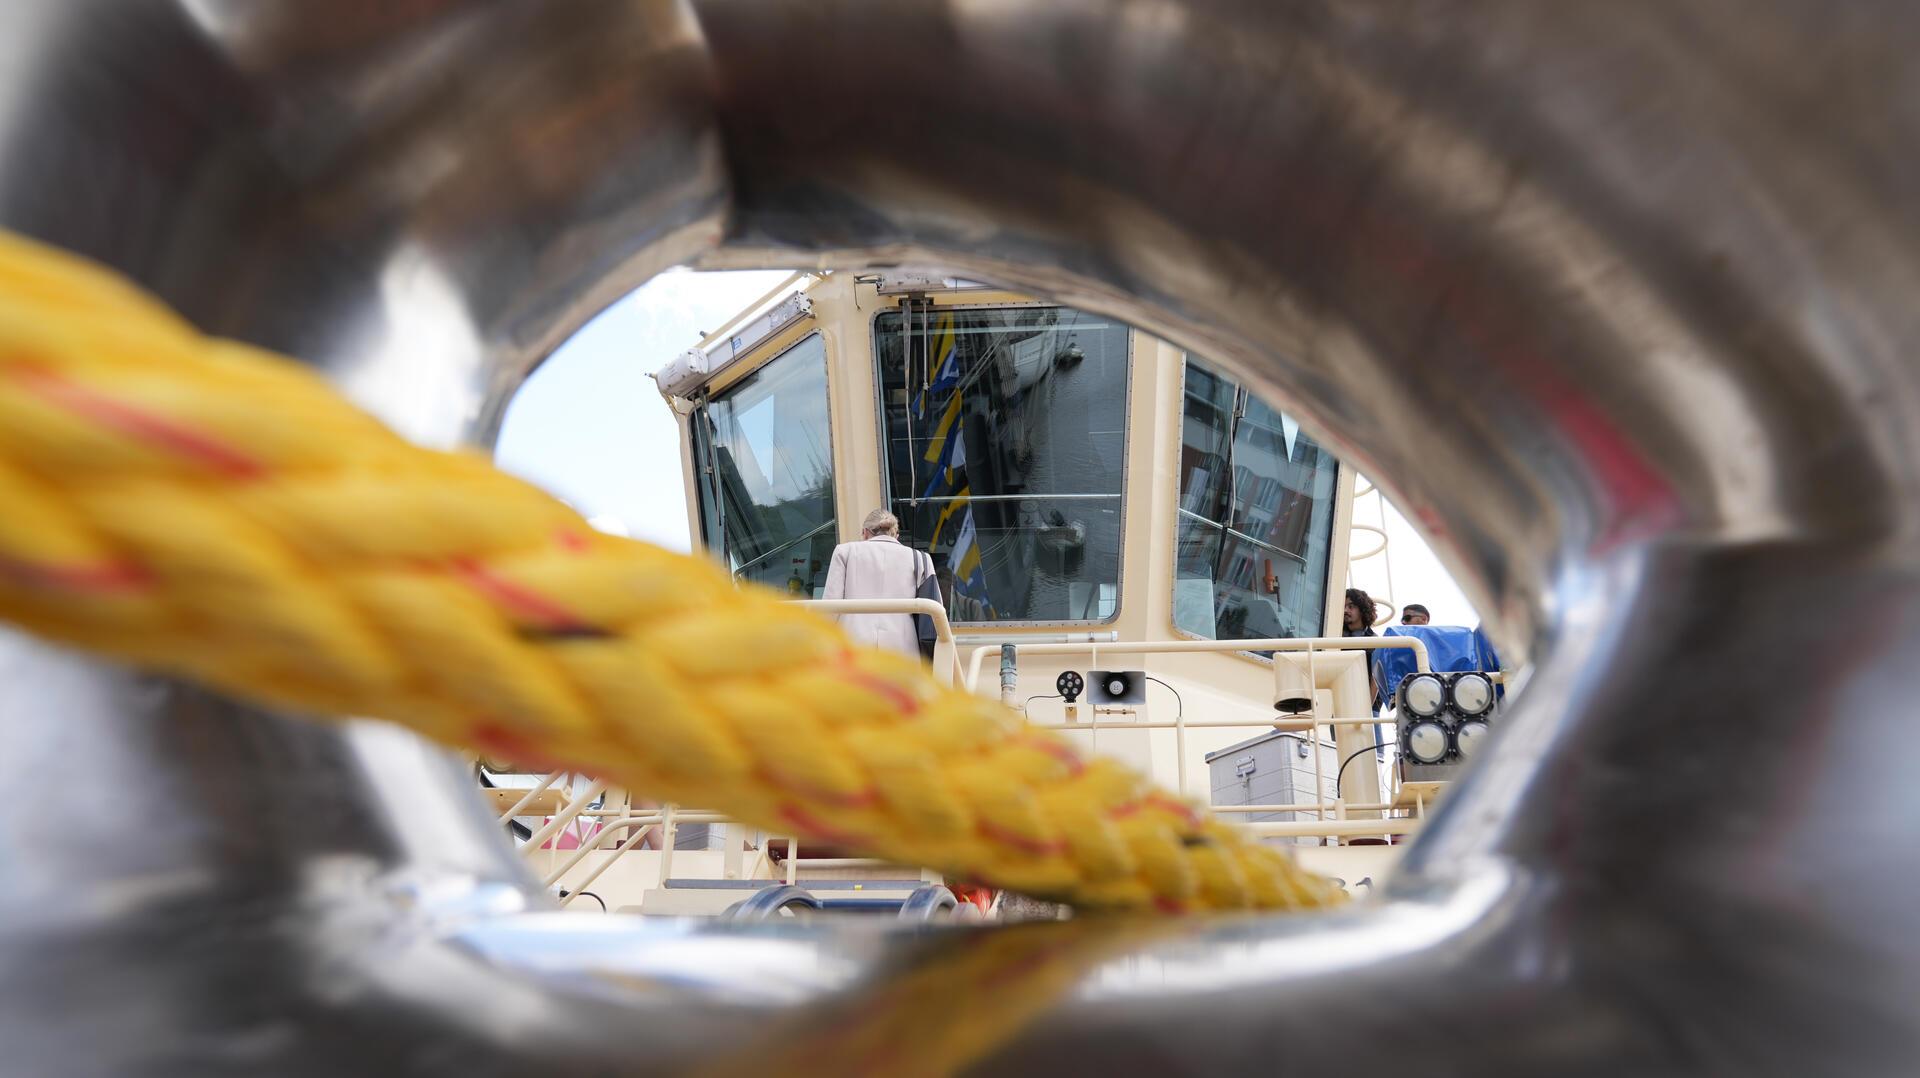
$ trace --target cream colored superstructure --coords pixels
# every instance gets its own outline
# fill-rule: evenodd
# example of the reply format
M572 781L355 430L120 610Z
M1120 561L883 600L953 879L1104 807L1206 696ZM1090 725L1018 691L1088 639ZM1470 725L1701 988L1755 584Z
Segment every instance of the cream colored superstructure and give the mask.
M1424 664L1425 652L1406 638L1339 639L1355 497L1354 473L1336 465L1332 487L1321 637L1218 642L1181 631L1175 619L1176 538L1185 399L1186 355L1145 333L1129 330L1117 603L1111 618L1097 622L944 624L933 672L1018 707L1030 701L1029 721L1062 729L1089 751L1121 757L1203 805L1214 791L1207 754L1277 731L1292 735L1305 793L1283 804L1217 805L1213 810L1292 846L1302 864L1362 890L1389 872L1400 846L1381 844L1416 829L1442 783L1400 783L1373 763L1374 730L1365 647L1406 647ZM693 806L657 806L577 776L548 776L552 790L536 795L497 790L503 812L536 829L520 849L531 867L574 910L598 909L577 899L589 894L614 911L675 915L720 913L765 886L785 882L844 896L898 899L936 876L911 868L794 851L791 839L744 829ZM797 275L657 375L680 426L682 473L691 535L704 540L693 424L701 402L725 399L728 391L817 334L824 356L836 541L856 541L864 514L888 502L874 319L909 295L935 308L1050 306L1025 297L926 275ZM1054 694L1057 674L1095 670L1143 670L1172 688L1151 685L1143 705L1096 709L1084 700L1069 710ZM1311 685L1312 707L1304 714L1281 713L1274 702ZM1008 691L1000 682L1001 646L1016 646L1018 684ZM719 828L695 849L672 839L685 826ZM1280 693L1281 670L1295 672Z
M1080 655L1036 655L1020 659L1018 700L1052 694L1055 676L1066 669L1142 668L1178 688L1188 722L1246 721L1242 727L1206 726L1188 728L1184 753L1172 729L1111 729L1106 722L1157 723L1175 718L1173 694L1151 686L1147 703L1129 715L1103 715L1101 727L1078 735L1088 748L1120 757L1151 772L1155 779L1204 799L1209 786L1205 754L1257 735L1274 715L1272 661L1244 652L1139 655L1125 652L1129 642L1201 639L1176 627L1174 619L1174 561L1185 352L1140 331L1131 332L1126 418L1123 516L1117 614L1106 623L1073 625L961 624L955 626L962 663L978 647L994 649L976 691L997 696L998 645L1080 643L1087 649ZM702 386L715 397L814 333L820 334L826 355L838 540L855 541L865 512L889 504L882 457L879 398L873 349L873 320L910 292L939 308L1039 304L1031 298L977 287L937 287L940 280L912 275L917 288L869 276L836 274L814 279L805 291L812 311L760 340L738 342L745 351ZM1337 474L1322 636L1339 637L1355 475L1342 465ZM688 406L676 401L691 535L702 536ZM1341 795L1352 804L1377 804L1382 799L1376 767L1350 767ZM1370 727L1337 726L1340 757L1374 741ZM1060 701L1034 701L1031 718L1044 724L1063 721ZM1341 700L1343 716L1366 715L1364 673L1358 701ZM1320 660L1337 664L1346 657L1328 654ZM1080 705L1079 719L1091 720L1088 706Z

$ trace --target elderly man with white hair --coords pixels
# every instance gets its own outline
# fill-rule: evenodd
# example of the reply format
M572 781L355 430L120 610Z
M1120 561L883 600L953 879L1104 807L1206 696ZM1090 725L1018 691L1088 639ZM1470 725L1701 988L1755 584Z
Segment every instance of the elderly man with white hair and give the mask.
M863 521L861 541L840 544L834 550L827 575L823 599L915 599L922 582L934 573L930 557L899 542L897 518L885 509L875 509ZM849 614L840 616L841 627L856 642L885 648L918 658L922 654L913 615L901 614Z

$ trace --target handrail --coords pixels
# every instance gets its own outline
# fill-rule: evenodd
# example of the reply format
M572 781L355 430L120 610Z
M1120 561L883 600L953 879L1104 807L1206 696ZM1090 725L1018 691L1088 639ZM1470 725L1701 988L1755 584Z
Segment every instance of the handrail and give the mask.
M1369 494L1375 495L1376 516L1379 522L1378 526L1360 524L1350 516L1348 543L1348 583L1352 585L1352 563L1379 557L1385 577L1386 595L1384 604L1379 596L1370 594L1376 606L1377 623L1391 620L1401 613L1394 585L1391 556L1387 554L1391 539L1387 531L1386 496L1375 484L1368 480L1366 490L1358 490L1352 496L1349 503L1353 514L1357 515L1359 502ZM1363 553L1356 555L1351 550L1351 534L1354 530L1372 532L1380 536L1378 545ZM1382 605L1387 609L1384 615L1377 613Z
M1389 539L1383 527L1354 523L1349 526L1350 532L1366 532L1380 535L1380 542L1365 552L1357 555L1349 553L1349 562L1368 560L1384 553L1388 546Z
M583 843L564 864L550 872L542 881L543 886L552 887L584 860L587 855L598 850L614 832L641 824L641 830L620 845L585 879L576 883L572 890L573 896L589 885L615 860L630 849L632 844L644 840L650 828L665 818L658 813L645 816L630 817L606 823ZM571 895L561 901L563 906L570 904Z
M665 823L666 811L662 809L632 814L618 819L600 823L595 831L573 851L573 855L562 865L543 880L544 885L551 886L580 863L587 855L599 849L614 832L633 826L652 826ZM698 822L728 822L726 818L713 815L709 819Z
M671 877L675 848L677 843L678 805L671 803L663 805L663 820L660 826L660 856L658 860L658 884L663 888ZM643 840L647 830L643 828L636 837L621 846L615 856L607 859L609 863L621 853ZM594 878L608 866L604 865L589 877Z
M1374 837L1409 834L1419 829L1423 821L1412 817L1390 817L1382 819L1305 821L1307 822L1251 822L1240 825L1263 837L1326 837L1339 838Z
M1054 655L1098 651L1137 655L1206 652L1266 651L1287 652L1311 652L1317 650L1373 650L1385 648L1403 648L1414 651L1418 672L1431 672L1429 654L1423 642L1414 637L1320 637L1316 638L1271 638L1240 640L1175 640L1103 643L1079 642L1020 645L1014 641L1021 655ZM968 691L976 691L983 660L989 651L998 655L998 644L977 648L969 654L965 684Z
M1288 812L1302 813L1345 810L1350 811L1391 811L1407 807L1391 802L1349 802L1342 799L1332 801L1238 805L1216 805L1208 807L1208 811L1225 815Z
M530 836L522 848L523 856L532 857L545 843L581 814L583 810L608 790L609 784L606 780L596 780L579 796L563 808L545 825Z
M942 604L930 599L915 598L903 600L825 599L795 600L796 604L828 615L897 613L930 616L934 623L936 642L932 664L934 677L944 685L953 686L957 665L957 647L946 609Z
M729 818L711 813L675 813L670 805L662 809L635 814L605 822L575 850L566 862L546 876L541 884L545 887L552 887L581 863L590 854L600 849L615 832L640 825L641 831L616 847L613 852L584 879L576 882L571 894L560 902L563 906L571 904L572 897L596 880L613 862L645 838L648 828L671 821L699 823L733 823ZM662 833L663 854L671 851L672 835Z
M556 771L548 774L544 781L526 791L523 796L498 816L498 821L504 823L514 818L531 805L539 795L548 789L565 772Z
M1425 643L1414 637L1342 637L1338 638L1275 638L1244 640L1189 640L1129 642L1084 641L1031 644L1019 647L1025 654L1072 654L1100 650L1133 654L1200 653L1257 650L1286 651L1406 649L1414 652L1418 671L1431 670ZM537 850L572 818L625 814L603 822L543 883L552 886L612 839L615 833L637 825L663 825L670 816L678 823L733 822L714 813L657 810L635 813L629 808L590 809L586 806L606 788L598 783L565 808L527 843L527 849ZM945 609L935 601L919 598L907 600L795 600L798 605L824 613L924 613L933 617L936 631L935 675L950 685L957 668L956 644ZM1372 725L1386 720L1370 717L1323 717L1272 716L1245 720L1113 721L1095 719L1086 723L1034 723L1041 727L1078 730L1117 729L1143 730L1229 727L1316 730L1322 726ZM998 652L998 645L976 647L968 657L967 688L975 689L985 655ZM646 834L642 833L622 842L580 887L587 885ZM1261 811L1311 811L1330 807L1322 802L1265 809ZM1356 811L1390 807L1349 804L1344 807ZM1254 810L1229 805L1225 810L1238 813Z
M1097 720L1082 722L1028 722L1031 727L1064 731L1241 728L1258 728L1285 731L1302 731L1318 727L1381 725L1392 725L1396 720L1384 717L1311 719L1286 716L1240 719L1161 721Z

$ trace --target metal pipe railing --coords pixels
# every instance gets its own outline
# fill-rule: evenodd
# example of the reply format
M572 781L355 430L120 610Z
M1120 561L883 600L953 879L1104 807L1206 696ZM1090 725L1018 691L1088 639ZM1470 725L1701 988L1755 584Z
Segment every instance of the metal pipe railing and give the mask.
M524 856L532 857L550 839L582 813L590 803L605 793L610 784L605 780L596 780L581 795L564 807L545 825L530 836L521 851Z
M874 614L893 613L930 616L934 623L936 643L932 662L933 676L944 685L953 686L957 667L957 647L948 614L943 605L930 599L915 598L902 600L825 600L821 599L795 600L796 604L823 614Z
M1409 834L1418 829L1423 820L1404 817L1392 817L1378 820L1336 820L1297 822L1253 822L1242 825L1257 835L1265 837L1305 837L1336 838L1374 837Z
M664 887L671 874L678 826L677 815L677 806L668 803L664 808L664 817L661 827L661 845L657 886Z
M589 854L599 849L617 831L634 826L653 826L664 821L664 812L646 812L603 823L598 831L586 838L567 861L543 878L543 886L552 886L582 861Z
M503 823L521 814L539 795L545 791L566 772L552 772L540 783L531 789L497 818Z
M1332 718L1316 722L1293 718L1282 720L1256 719L1190 720L1144 720L1140 721L1098 720L1083 722L1029 722L1030 726L1043 729L1073 731L1096 730L1204 729L1211 728L1270 728L1283 731L1304 730L1320 726L1349 726L1390 724L1395 720L1379 718Z
M1315 638L1268 638L1245 640L1171 640L1132 642L1074 642L1019 645L1020 655L1052 655L1090 653L1099 651L1135 655L1263 651L1312 653L1316 651L1373 650L1394 648L1412 650L1415 654L1417 671L1428 672L1432 669L1425 643L1414 637L1319 637ZM968 691L976 691L983 661L988 651L998 654L998 644L975 648L969 655L964 683Z
M659 811L639 813L604 823L598 831L587 838L565 863L550 872L543 880L543 886L552 887L584 861L587 856L601 849L612 835L629 827L642 826L641 831L616 847L612 853L586 877L573 885L570 895L560 900L563 906L571 904L573 897L599 877L621 856L635 848L646 836L648 827L663 824L661 884L669 877L672 848L672 832L663 826L678 823L729 823L728 818L712 813L677 813L672 805Z
M1413 637L1343 638L1274 638L1250 640L1186 640L1131 643L1094 641L1033 644L1020 649L1029 654L1071 654L1100 651L1149 654L1266 650L1307 653L1310 665L1316 651L1396 648L1414 651L1417 669L1431 669L1424 643ZM607 843L615 832L640 823L731 823L730 819L711 812L682 812L670 807L654 813L633 814L627 805L595 810L584 805L605 789L604 783L591 787L528 840L527 848L537 849L573 819L618 814L620 819L605 822L561 866L549 873L545 883L550 887ZM1186 720L1183 713L1173 721L1121 721L1096 719L1090 722L1031 723L1038 728L1060 730L1174 730L1182 749L1188 729L1255 728L1310 732L1317 741L1320 727L1375 725L1392 721L1371 717L1273 717L1214 720ZM944 608L928 599L906 600L799 600L800 605L826 613L924 613L934 618L937 640L946 648L945 681L951 685L955 666L952 629ZM1315 812L1323 817L1310 825L1322 830L1300 833L1306 837L1346 837L1355 833L1346 825L1378 821L1325 820L1327 811L1393 811L1391 802L1347 803L1337 800L1283 805L1209 807L1214 813L1240 815L1256 812ZM977 684L984 656L998 646L976 647L969 657L967 681L970 690ZM645 836L623 842L589 878L588 883ZM833 859L820 867L870 867L880 863L867 859ZM785 875L793 883L797 867L797 841L790 840ZM661 880L671 877L671 840L663 842ZM553 773L536 790L549 787L563 773Z
M1303 803L1254 805L1208 806L1206 810L1218 814L1247 814L1265 812L1303 812L1348 810L1353 811L1388 811L1405 807L1389 802L1373 802L1351 803L1336 799L1332 801Z

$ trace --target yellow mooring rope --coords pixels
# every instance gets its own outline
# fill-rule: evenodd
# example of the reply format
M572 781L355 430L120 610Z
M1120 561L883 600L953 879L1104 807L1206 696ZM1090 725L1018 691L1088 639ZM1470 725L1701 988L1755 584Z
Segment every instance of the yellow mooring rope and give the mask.
M577 767L662 799L711 807L758 827L1081 906L1178 910L1317 907L1341 900L1339 888L1103 758L1083 759L1058 736L1026 726L998 703L937 686L914 662L850 646L834 625L697 559L594 532L569 508L471 454L427 451L402 440L299 365L235 342L206 338L121 277L21 237L0 236L0 616L43 637L218 687L237 696L315 714L375 716L530 767Z

